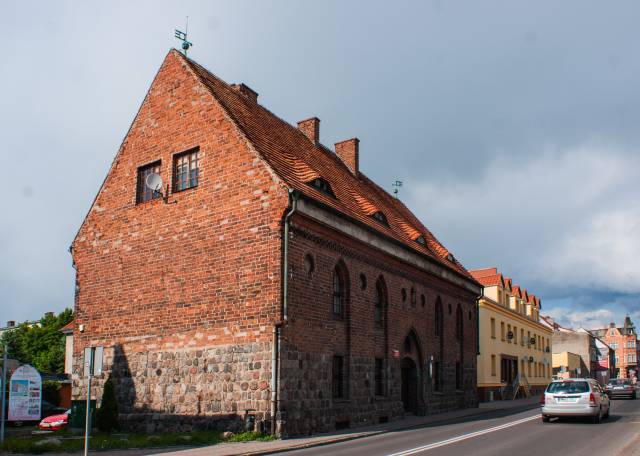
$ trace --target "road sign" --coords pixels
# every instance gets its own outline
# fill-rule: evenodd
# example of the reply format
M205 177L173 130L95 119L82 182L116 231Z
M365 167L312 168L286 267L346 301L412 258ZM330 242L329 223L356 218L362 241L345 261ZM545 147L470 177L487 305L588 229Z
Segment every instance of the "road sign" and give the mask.
M102 345L97 347L86 347L84 350L84 377L94 376L98 376L102 374L103 364L103 349Z

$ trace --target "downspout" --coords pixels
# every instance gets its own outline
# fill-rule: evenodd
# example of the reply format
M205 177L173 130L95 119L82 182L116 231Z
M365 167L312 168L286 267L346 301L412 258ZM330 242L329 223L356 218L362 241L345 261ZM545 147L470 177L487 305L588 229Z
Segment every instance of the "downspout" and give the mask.
M476 332L476 347L477 355L480 355L480 322L479 305L480 301L484 295L484 287L482 287L482 291L481 291L480 295L477 296L476 301L476 327L477 325Z
M297 208L298 194L295 190L289 188L289 209L283 218L283 236L282 277L282 302L281 313L282 317L280 321L274 324L273 331L273 342L271 370L271 434L275 434L277 429L276 422L277 415L279 411L279 388L281 348L282 326L288 322L288 292L289 270L289 263L288 259L289 245L290 221Z

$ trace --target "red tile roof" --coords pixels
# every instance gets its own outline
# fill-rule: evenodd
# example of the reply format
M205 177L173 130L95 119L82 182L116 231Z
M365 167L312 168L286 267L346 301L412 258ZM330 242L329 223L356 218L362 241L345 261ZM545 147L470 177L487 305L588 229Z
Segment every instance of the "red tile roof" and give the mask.
M468 272L481 284L486 287L492 286L496 286L504 282L503 276L499 273L491 275L487 275L483 273L484 270L473 270Z
M497 268L496 267L492 267L490 268L485 268L468 271L476 278L489 276L493 276L498 274Z
M73 320L59 330L64 333L69 333L73 332L74 328L75 328L75 324L74 320Z
M401 201L392 196L360 172L355 176L335 153L321 144L315 144L300 131L251 99L243 95L200 65L174 50L193 70L253 146L287 185L391 238L396 240L473 280L465 268L451 257L449 252ZM334 198L308 185L308 182L319 177L325 179L333 189ZM380 210L387 218L389 226L384 225L370 216ZM421 234L427 242L425 247L414 240Z

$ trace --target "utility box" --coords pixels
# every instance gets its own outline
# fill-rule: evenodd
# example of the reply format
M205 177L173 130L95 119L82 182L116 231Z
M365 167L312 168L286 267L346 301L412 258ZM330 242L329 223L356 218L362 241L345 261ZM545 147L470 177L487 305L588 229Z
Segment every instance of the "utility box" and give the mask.
M71 411L69 419L69 428L84 429L85 425L86 409L86 400L72 400L71 403ZM90 429L92 429L95 415L96 407L96 400L91 400L90 403Z

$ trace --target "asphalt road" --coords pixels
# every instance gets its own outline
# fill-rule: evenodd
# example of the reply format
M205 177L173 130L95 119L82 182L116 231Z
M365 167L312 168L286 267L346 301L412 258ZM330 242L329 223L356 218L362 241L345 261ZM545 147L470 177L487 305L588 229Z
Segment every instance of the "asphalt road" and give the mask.
M550 456L558 454L564 456L589 454L610 456L621 455L640 455L640 400L614 400L612 404L610 418L597 425L583 419L568 419L542 424L538 409L510 414L499 412L489 415L452 421L447 423L394 432L335 444L288 452L287 455L331 455L402 456L435 454L439 456L454 455L518 456L537 455Z

